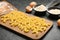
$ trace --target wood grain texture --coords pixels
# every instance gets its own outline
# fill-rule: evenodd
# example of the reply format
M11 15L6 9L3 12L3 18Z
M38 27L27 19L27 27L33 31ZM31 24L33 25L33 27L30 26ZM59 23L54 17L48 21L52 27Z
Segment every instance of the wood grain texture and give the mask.
M40 36L36 37L34 33L33 35L31 31L30 31L27 33L26 33L22 31L17 27L10 27L12 26L8 23L10 22L3 23L0 19L0 24L12 30L24 35L33 39L40 39L43 35L47 33L48 30L52 27L53 23L52 21L45 19L47 24L48 22L50 24L49 28L48 26L45 32L44 30L41 34L39 31L38 35ZM32 15L31 15L31 17L37 17ZM30 15L29 14L29 16L30 16Z

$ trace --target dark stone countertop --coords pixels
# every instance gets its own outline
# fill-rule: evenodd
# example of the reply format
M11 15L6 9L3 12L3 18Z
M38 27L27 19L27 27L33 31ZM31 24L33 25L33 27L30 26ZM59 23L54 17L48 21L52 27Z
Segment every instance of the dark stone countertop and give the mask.
M20 35L16 33L15 32L8 29L2 26L0 26L0 40L32 40L28 38L23 36L24 35ZM42 17L52 20L54 23L53 27L52 27L48 33L41 39L39 40L60 40L60 30L57 26L56 21L54 18L52 19L49 18L48 15L46 15ZM37 3L41 3L45 5L46 5L52 0L6 0L12 4L21 11L25 12L25 8L28 4L29 5L30 2L32 1L36 1Z

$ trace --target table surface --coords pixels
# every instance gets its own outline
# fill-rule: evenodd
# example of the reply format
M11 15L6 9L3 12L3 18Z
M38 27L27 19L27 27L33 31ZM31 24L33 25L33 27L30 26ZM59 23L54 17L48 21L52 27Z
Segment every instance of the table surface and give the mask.
M0 40L33 40L31 39L26 37L13 31L6 28L2 26L0 26ZM50 18L47 13L44 17L43 15L43 17L53 21L54 25L53 26L50 30L45 36L38 40L60 40L60 28L57 27L57 23L56 22L58 18ZM21 11L25 12L25 8L28 4L29 5L30 2L35 1L38 3L44 4L45 5L50 4L48 3L52 1L50 0L44 0L46 1L42 0L6 0L12 4ZM33 13L34 13L34 12L33 11Z

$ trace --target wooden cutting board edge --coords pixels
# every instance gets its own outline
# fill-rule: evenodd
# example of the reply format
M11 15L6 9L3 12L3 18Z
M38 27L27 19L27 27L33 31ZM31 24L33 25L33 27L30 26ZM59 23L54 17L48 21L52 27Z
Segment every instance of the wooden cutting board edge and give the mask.
M0 21L0 25L6 26L5 27L17 32L26 36L33 39L39 39L45 35L49 30L52 26L53 24L52 20L51 22L50 20L51 24L49 28L47 28L47 29L40 37L36 38L29 36L23 33L19 32L19 30L17 30L11 27L6 25ZM48 21L49 21L49 20L48 19Z

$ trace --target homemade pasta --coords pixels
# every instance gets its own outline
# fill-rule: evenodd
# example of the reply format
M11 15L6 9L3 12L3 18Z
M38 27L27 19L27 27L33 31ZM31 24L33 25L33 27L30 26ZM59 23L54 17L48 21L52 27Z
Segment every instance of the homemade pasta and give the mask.
M11 25L11 27L18 27L20 30L26 32L24 33L29 33L29 31L31 31L33 35L34 34L38 35L39 32L47 31L46 30L50 25L51 24L47 23L45 19L39 17L31 16L28 15L23 12L19 11L15 11L15 10L5 15L2 15L1 17L1 21L4 23L9 22L9 25Z

